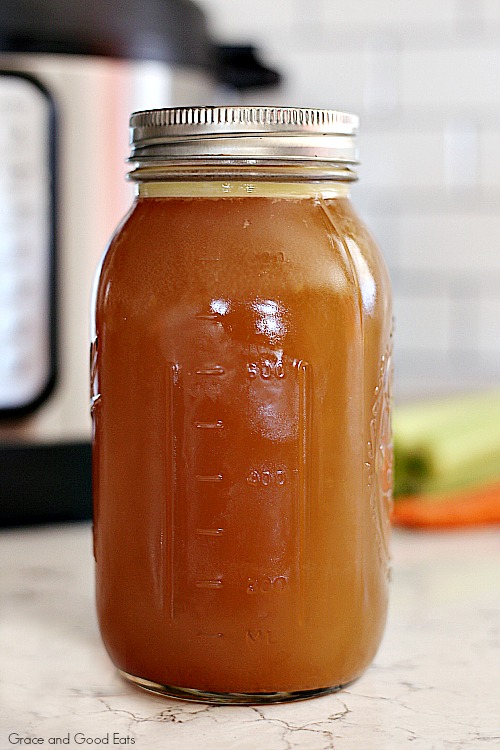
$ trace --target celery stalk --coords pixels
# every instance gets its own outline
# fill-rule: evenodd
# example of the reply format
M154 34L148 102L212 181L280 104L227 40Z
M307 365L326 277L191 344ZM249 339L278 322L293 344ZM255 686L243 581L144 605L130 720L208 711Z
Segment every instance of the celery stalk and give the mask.
M405 494L446 492L484 482L500 479L500 391L469 396L456 397L443 400L403 406L396 409L393 422L395 455L395 496Z

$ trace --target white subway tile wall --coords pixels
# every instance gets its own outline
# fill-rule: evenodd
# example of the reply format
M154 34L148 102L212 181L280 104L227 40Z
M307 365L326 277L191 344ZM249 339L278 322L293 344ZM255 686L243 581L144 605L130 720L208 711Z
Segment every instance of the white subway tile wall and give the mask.
M382 247L393 278L396 325L396 396L402 398L500 384L500 0L420 0L412 3L395 0L235 0L197 0L209 16L214 35L222 41L255 42L264 60L284 73L284 84L277 90L245 94L241 102L337 108L355 111L362 117L359 141L361 155L360 182L353 191L355 204Z

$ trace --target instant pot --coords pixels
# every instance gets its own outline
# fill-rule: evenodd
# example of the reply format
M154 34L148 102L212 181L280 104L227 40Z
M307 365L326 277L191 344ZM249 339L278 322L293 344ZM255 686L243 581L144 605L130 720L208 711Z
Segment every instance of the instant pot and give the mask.
M125 125L132 110L211 103L229 90L277 83L279 76L256 61L252 47L218 47L210 37L204 13L189 0L143 0L139 3L121 0L82 3L78 0L3 0L0 6L0 412L0 525L87 518L91 509L90 428L88 387L89 351L88 315L93 274L112 231L132 200L132 188L125 180L128 134Z

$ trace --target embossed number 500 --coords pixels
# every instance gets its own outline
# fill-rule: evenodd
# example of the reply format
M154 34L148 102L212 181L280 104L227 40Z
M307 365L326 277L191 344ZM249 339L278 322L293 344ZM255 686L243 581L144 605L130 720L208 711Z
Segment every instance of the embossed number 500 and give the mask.
M272 378L280 379L284 378L285 375L283 362L279 361L274 362L266 359L259 362L252 362L247 364L247 369L249 376L251 379L259 377L265 380L268 380Z

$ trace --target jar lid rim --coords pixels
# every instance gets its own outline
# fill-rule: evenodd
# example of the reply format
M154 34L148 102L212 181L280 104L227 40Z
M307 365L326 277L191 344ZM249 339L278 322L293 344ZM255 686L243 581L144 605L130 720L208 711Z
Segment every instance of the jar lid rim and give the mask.
M303 157L340 162L357 163L355 139L359 123L358 115L331 109L267 106L195 106L148 110L132 113L130 120L130 140L132 148L131 160L159 157L176 159L184 157L210 157L250 158L254 155L259 159L277 157L299 159Z
M266 133L275 134L281 132L313 133L354 135L359 125L359 117L351 113L330 109L269 106L192 106L146 110L132 113L129 126L133 129L164 129L166 135L177 133L186 135L193 134L239 133L246 134L253 132L262 134Z

